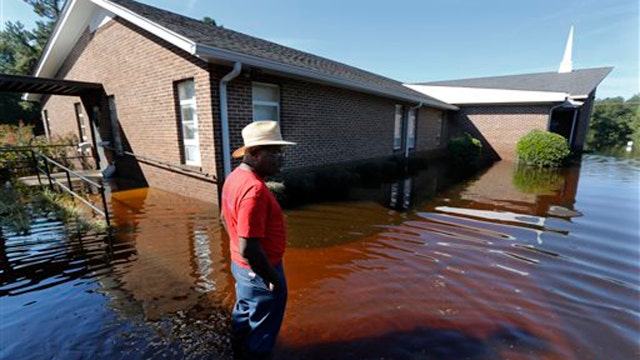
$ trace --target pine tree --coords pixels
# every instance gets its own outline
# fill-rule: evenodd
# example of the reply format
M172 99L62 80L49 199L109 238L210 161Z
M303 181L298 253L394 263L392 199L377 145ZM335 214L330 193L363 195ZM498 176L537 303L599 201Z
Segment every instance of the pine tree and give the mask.
M37 21L34 29L28 29L20 22L6 21L4 30L0 32L0 73L14 75L31 75L35 70L41 55L54 28L57 20L63 8L65 0L22 0L32 7L34 12L43 19ZM0 93L0 116L0 123L16 124L21 120L33 124L39 124L39 120L40 105L21 101L21 93Z

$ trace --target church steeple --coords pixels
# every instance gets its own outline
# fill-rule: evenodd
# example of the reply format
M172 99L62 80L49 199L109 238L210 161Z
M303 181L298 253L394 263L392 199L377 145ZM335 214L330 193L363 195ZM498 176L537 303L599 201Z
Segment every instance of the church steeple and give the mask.
M567 41L563 58L557 73L565 73L572 72L572 57L573 39L573 35L574 29L573 24L570 29L569 37Z

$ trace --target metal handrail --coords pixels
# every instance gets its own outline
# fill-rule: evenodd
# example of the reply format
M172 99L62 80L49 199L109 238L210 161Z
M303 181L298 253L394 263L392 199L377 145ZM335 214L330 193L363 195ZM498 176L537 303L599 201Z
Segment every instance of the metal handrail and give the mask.
M42 158L45 162L44 174L46 174L49 182L50 189L53 189L53 183L56 184L74 197L81 201L97 213L105 218L108 229L111 226L104 186L74 171L41 153L31 150L34 158L34 164L38 172L38 179L41 186L42 184L39 175L42 171L35 157ZM102 200L103 210L100 209L80 195L74 191L71 181L71 175L87 183L95 188L99 191ZM49 168L50 163L65 172L68 186L66 186L51 176L51 172Z
M39 185L43 186L41 174L46 175L49 183L49 187L52 191L54 183L71 195L82 202L98 214L105 218L108 228L111 228L110 218L106 199L104 186L86 177L51 158L39 151L33 149L38 146L27 147L29 146L22 146L18 147L0 147L0 152L30 153L29 160L24 159L19 159L20 162L31 161L35 170ZM73 190L73 186L71 180L71 175L83 181L93 187L97 189L101 197L103 209L99 208L79 194ZM59 169L66 174L67 185L53 178L50 166L51 165ZM40 166L39 159L42 159L44 163L44 170ZM63 146L65 147L70 145L51 145L48 147L58 147Z
M208 181L213 183L217 183L217 177L208 173L205 173L201 171L188 169L182 167L182 166L147 157L142 155L135 154L131 152L125 151L121 151L109 146L103 145L102 147L106 149L114 151L126 155L131 156L144 162L153 165L166 168L167 169L185 174L185 175L197 178Z
M97 188L101 187L103 186L99 184L88 178L61 164L45 155L41 153L35 153L37 156L42 158L50 163L67 172L73 175L90 184Z
M68 144L59 144L41 145L35 144L36 145L31 145L9 146L0 146L0 149L5 150L31 150L35 147L40 148L45 148L66 147L77 147L77 144L70 143Z

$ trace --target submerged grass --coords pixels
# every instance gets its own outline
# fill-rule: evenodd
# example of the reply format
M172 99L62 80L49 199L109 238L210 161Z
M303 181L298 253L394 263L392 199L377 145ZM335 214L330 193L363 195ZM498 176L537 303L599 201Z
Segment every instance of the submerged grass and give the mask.
M27 210L25 199L17 189L13 186L11 182L6 181L0 189L0 227L6 227L18 233L23 233L28 231L30 227L30 222L31 218Z
M77 204L71 195L55 192L48 189L41 189L37 187L29 187L17 181L7 181L0 190L0 226L7 228L18 233L29 233L32 218L39 216L53 217L62 221L67 224L75 221L78 230L83 233L94 232L106 232L108 228L104 219L93 216L91 211Z

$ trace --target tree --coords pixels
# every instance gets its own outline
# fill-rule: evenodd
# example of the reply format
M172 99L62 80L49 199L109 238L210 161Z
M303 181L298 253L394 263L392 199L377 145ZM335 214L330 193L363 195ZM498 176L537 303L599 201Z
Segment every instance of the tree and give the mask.
M212 18L207 16L203 18L202 22L204 22L206 24L214 26L217 26L216 21Z
M5 30L0 32L0 73L16 75L28 75L33 73L41 55L54 28L56 22L62 10L65 0L22 0L33 8L34 12L44 19L36 21L36 26L33 30L26 29L22 22L5 22ZM37 104L20 101L20 94L10 93L0 93L0 116L0 123L7 123L16 124L21 120L30 123L38 123L40 108Z
M47 42L50 37L61 11L64 0L22 0L26 3L32 6L35 13L45 19L36 21L36 28L31 30L25 29L24 25L20 22L13 22L9 21L5 23L5 29L0 34L0 69L3 73L25 75L31 74L35 69L37 63Z
M609 98L596 100L594 109L591 120L587 143L588 148L596 150L613 147L618 147L626 145L627 141L632 140L637 144L640 140L640 94L637 94L625 101L622 97Z
M24 28L23 24L19 22L14 23L9 21L5 23L6 29L0 33L0 71L7 74L22 75L29 74L37 62L39 54L35 45L35 39L32 32Z

